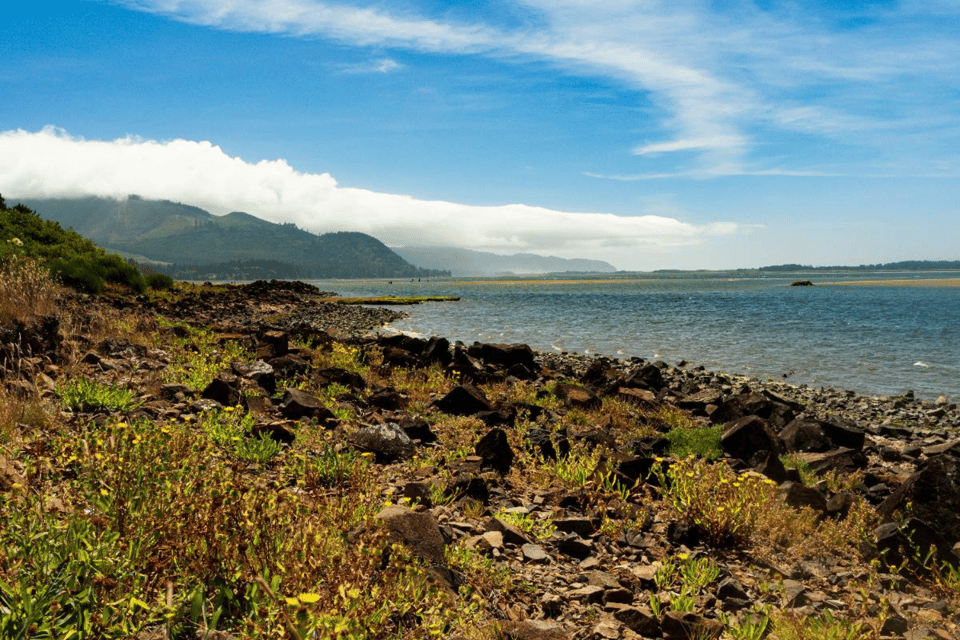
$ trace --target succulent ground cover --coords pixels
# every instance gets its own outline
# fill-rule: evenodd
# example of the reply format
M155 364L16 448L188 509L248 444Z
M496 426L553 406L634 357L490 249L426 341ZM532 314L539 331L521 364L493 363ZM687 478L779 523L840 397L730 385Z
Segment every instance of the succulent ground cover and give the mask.
M255 283L248 288L177 285L136 298L113 287L102 296L76 296L24 269L3 271L0 290L32 302L3 306L0 389L0 638L638 638L778 640L957 637L960 573L939 540L917 528L930 519L911 505L888 517L881 508L914 471L932 460L950 470L956 431L945 408L932 424L892 424L866 432L828 420L802 398L746 393L744 380L706 385L708 374L643 363L592 362L578 369L516 345L457 345L402 337L361 337L372 319L362 307L333 310L305 285ZM919 433L916 453L893 437L902 428ZM861 448L832 446L861 437Z

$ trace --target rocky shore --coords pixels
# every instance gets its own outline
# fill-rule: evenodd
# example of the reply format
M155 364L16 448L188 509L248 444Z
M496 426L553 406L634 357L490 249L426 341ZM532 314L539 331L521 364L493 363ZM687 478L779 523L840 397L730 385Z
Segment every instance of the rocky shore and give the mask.
M468 344L370 332L402 316L391 310L314 302L331 294L302 283L259 282L244 286L190 289L168 297L106 297L95 302L122 312L163 318L158 334L179 335L181 322L213 331L218 346L234 344L250 356L222 368L202 389L164 381L162 373L177 364L169 348L132 339L67 333L53 325L5 333L5 383L9 389L39 388L46 399L59 397L67 373L134 389L140 403L126 418L160 421L197 420L206 412L238 406L253 426L250 432L289 447L309 429L320 429L338 449L366 452L375 462L385 507L376 519L419 559L450 594L473 592L481 600L483 629L451 629L448 637L498 637L525 640L666 638L676 640L704 640L725 634L738 640L824 638L960 638L960 574L952 572L960 561L960 411L954 404L921 402L911 397L873 398L713 372L694 365L537 353L525 345ZM706 518L675 493L687 474L697 477L715 512L735 504L718 487L751 487L770 505L766 514L744 510L743 520ZM717 461L670 454L678 430L708 434L717 433ZM451 560L450 549L464 549L486 559L492 575L509 576L510 587L481 581ZM22 460L0 454L0 487L31 483ZM351 349L370 370L320 364L319 353ZM717 573L700 585L691 576L702 565ZM62 419L77 425L96 416L65 412ZM269 464L243 470L271 481ZM746 522L757 530L746 538L737 533ZM140 631L140 638L163 637L153 628ZM336 389L332 401L319 397L328 388ZM923 563L932 548L937 561ZM716 468L718 485L707 483Z

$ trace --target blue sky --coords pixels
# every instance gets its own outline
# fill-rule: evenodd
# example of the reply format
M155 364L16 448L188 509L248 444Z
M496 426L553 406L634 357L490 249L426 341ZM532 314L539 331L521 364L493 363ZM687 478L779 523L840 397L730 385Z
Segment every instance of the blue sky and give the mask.
M912 259L960 259L960 1L853 2L558 0L448 2L403 0L384 2L293 0L138 0L55 2L36 1L5 8L0 30L0 190L6 198L88 194L169 198L220 213L239 210L316 231L367 231L393 246L427 244L605 259L622 269L749 267L783 263L856 264Z

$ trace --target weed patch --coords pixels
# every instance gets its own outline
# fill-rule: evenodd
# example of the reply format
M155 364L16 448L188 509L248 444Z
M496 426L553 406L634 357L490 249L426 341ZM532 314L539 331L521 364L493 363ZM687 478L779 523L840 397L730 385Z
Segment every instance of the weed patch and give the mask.
M132 391L114 384L106 385L90 379L82 378L76 378L60 386L59 393L64 407L74 411L85 412L103 410L121 412L127 412L139 406L136 396Z

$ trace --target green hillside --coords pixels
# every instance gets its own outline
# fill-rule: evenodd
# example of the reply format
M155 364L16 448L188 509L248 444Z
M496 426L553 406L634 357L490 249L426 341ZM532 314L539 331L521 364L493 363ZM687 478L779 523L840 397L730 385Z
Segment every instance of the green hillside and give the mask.
M124 200L91 197L83 198L31 200L24 203L39 210L42 215L78 232L110 250L171 264L154 268L179 277L184 270L220 275L219 264L254 261L269 261L281 263L280 272L297 273L300 278L423 277L449 274L442 271L418 268L403 259L378 240L366 234L354 232L342 232L317 235L304 231L291 224L275 224L242 212L234 212L224 216L215 216L199 208L170 201L154 201L132 196Z
M122 285L140 293L148 286L167 286L171 281L168 277L153 273L145 279L136 266L116 254L109 253L90 240L71 230L66 230L57 222L45 219L21 203L9 208L0 195L0 267L5 270L18 269L17 265L34 264L51 273L59 281L80 291L94 293L102 292L106 282Z

